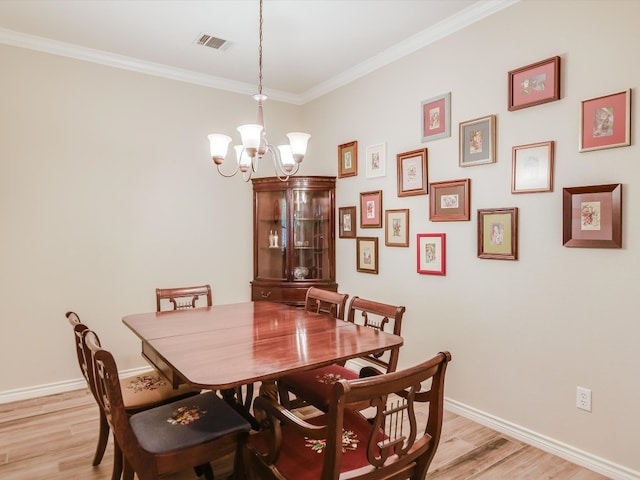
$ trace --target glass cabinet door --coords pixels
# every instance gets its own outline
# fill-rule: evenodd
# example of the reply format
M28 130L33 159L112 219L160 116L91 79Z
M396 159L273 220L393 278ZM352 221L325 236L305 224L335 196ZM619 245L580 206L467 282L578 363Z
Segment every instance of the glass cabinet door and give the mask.
M292 189L293 229L293 239L292 273L294 281L311 280L326 280L331 278L331 264L330 254L331 230L330 217L331 201L329 192L325 190L299 189Z
M287 225L286 190L281 190L258 192L256 218L257 229L256 234L257 276L261 278L286 279L286 265Z

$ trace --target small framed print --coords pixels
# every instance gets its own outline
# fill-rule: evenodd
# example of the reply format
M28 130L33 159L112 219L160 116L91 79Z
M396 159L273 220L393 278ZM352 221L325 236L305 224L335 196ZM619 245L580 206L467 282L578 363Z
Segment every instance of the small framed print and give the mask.
M426 195L428 192L428 148L424 148L403 153L397 154L397 179L398 197L412 196L417 195Z
M353 176L357 176L357 168L358 164L357 151L357 141L353 141L338 146L338 178L341 178Z
M548 59L537 62L508 72L508 110L512 111L545 103L554 101L560 99L560 56L555 56Z
M451 123L450 113L451 93L448 93L431 98L421 102L422 112L421 116L422 122L422 142L424 142L452 136L450 127Z
M421 274L442 275L446 274L446 233L438 233L436 234L417 234L417 273Z
M376 190L378 191L360 192L360 228L382 228L382 190Z
M366 178L384 177L386 174L386 152L385 143L381 143L366 148Z
M356 227L357 223L356 214L356 206L351 206L347 207L339 207L339 238L356 238Z
M356 237L356 264L358 272L367 273L378 274L378 237Z
M517 260L517 241L518 237L517 233L518 207L513 208L483 209L478 209L478 257L488 259Z
M470 178L457 180L438 182L434 182L430 184L430 197L429 214L430 220L435 222L442 221L466 221L470 220Z
M550 141L512 147L512 194L521 193L548 192L552 191L553 181L554 141Z
M631 89L612 94L588 99L581 102L580 121L580 140L579 151L582 152L630 145L631 103Z
M485 117L475 119L465 122L460 123L459 146L459 166L464 167L491 163L495 163L496 159L495 153L496 129L496 115L490 115Z
M386 216L385 223L385 245L392 247L409 247L409 209L397 209L395 210L388 210L385 212Z
M567 247L602 248L622 248L622 184L607 184L603 185L563 188L563 245Z

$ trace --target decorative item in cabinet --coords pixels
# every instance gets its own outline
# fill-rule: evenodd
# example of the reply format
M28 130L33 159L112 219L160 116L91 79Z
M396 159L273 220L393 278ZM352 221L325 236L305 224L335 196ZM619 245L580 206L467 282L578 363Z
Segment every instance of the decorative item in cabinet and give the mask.
M335 177L312 176L308 177L291 177L284 182L275 177L252 179L254 194L254 275L251 284L253 301L265 300L303 306L307 289L312 286L336 292L338 287L335 281Z

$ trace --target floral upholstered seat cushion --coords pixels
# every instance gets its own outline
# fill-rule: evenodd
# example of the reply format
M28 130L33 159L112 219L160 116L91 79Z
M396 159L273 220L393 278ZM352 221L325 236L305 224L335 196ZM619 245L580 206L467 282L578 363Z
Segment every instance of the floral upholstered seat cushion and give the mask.
M176 389L163 377L155 371L150 371L142 374L120 379L120 381L124 404L126 409L142 409L152 405L158 405L172 400L199 393L200 390L196 390L186 385L181 385Z
M295 374L287 375L284 380L291 391L297 396L304 399L308 403L312 404L321 409L326 410L329 400L333 384L339 380L344 379L351 380L359 378L359 373L348 368L338 365L337 364L301 372Z
M282 426L282 443L279 458L275 465L284 478L300 480L316 480L321 478L323 456L325 452L322 440L311 440L288 426ZM373 427L363 416L356 412L347 409L344 415L342 456L341 461L341 472L346 472L371 465L367 459L367 442ZM268 431L262 431L250 436L248 442L261 453L266 454L270 440ZM308 422L317 425L326 425L327 415L322 415L308 420ZM385 437L380 432L379 441Z

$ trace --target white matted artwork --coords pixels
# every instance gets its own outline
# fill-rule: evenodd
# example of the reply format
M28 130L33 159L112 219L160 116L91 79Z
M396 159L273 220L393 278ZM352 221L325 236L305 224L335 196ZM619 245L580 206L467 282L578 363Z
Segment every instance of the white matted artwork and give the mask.
M386 148L385 143L378 144L367 147L365 160L366 164L366 178L384 177L386 174Z

